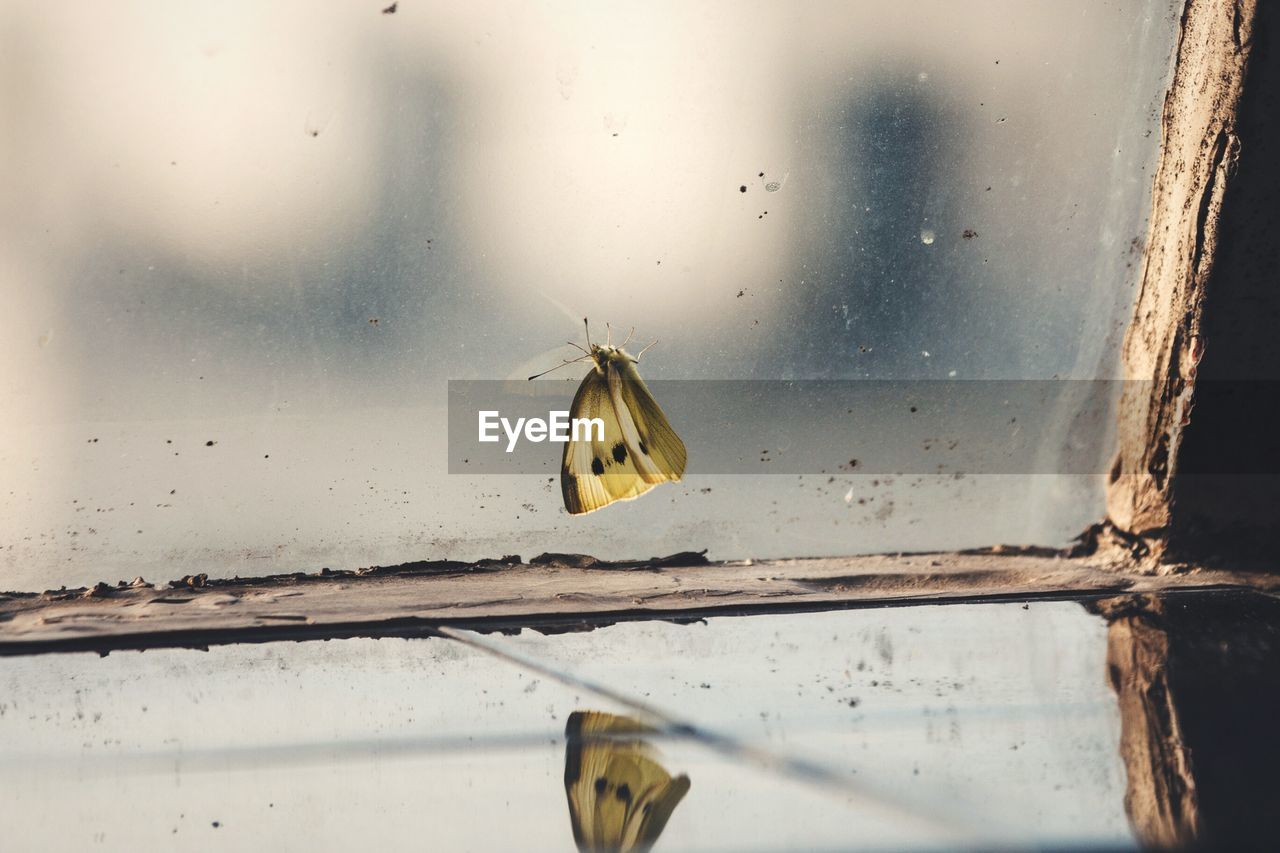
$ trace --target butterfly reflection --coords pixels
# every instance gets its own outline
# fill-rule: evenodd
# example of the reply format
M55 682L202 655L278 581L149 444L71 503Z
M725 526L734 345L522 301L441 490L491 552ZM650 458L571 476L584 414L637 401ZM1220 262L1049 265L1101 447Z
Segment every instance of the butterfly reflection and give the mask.
M591 711L578 711L570 716L566 728L565 786L574 838L579 851L647 851L657 840L674 810L690 788L689 778L682 774L673 778L658 761L657 750L642 738L657 731L629 717Z

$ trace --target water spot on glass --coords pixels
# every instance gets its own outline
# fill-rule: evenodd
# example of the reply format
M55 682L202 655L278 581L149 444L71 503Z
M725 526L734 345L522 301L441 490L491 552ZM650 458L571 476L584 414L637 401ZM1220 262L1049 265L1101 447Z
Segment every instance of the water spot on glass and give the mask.
M923 229L920 234L921 242L925 245L932 245L936 238L935 232L930 229Z
M304 131L307 136L314 138L319 136L328 126L332 117L331 112L325 108L308 112L304 125Z
M39 347L45 347L51 342L53 334L53 330L47 330L38 337L37 342Z
M929 79L929 73L921 71L917 76L918 82L927 82Z
M613 137L617 137L626 128L629 118L625 115L615 115L610 113L603 116L603 128L606 132L610 132Z
M578 75L578 64L570 58L563 58L558 62L556 75L561 96L564 100L568 100L572 97L574 84Z
M780 178L771 179L764 184L764 189L769 193L778 192L786 183L789 176L789 172L784 172Z

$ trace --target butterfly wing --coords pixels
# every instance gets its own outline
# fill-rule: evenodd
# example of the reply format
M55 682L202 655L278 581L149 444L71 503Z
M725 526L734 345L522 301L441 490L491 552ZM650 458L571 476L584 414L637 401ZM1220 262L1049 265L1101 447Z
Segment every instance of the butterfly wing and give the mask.
M636 466L634 453L628 449L621 423L605 375L593 368L580 385L571 407L571 418L600 419L604 425L602 441L597 430L588 430L584 438L571 441L566 445L562 462L562 492L567 510L572 514L588 513L619 500L632 499L649 490L660 480L651 481L642 475Z
M646 482L655 483L681 480L688 457L685 445L670 425L663 411L651 394L631 361L611 362L608 379L610 394L616 408L622 416L620 420L626 442L637 455L635 463Z
M653 730L629 718L598 712L574 712L566 727L567 742L565 784L575 842L581 851L618 851L647 850L658 839L672 813L689 789L689 779L684 774L674 778L658 763L655 751L638 736Z

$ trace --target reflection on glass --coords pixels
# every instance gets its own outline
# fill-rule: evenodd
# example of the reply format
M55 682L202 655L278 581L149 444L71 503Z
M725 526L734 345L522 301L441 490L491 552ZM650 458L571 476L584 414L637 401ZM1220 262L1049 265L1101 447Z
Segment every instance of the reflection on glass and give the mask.
M691 786L688 777L682 774L674 778L658 761L656 750L640 736L656 731L632 718L593 711L575 711L566 724L565 786L574 838L580 851L618 851L647 850L656 842L671 815Z
M1131 824L1144 845L1161 849L1200 846L1227 849L1253 848L1280 832L1280 783L1275 772L1280 740L1276 725L1280 692L1280 600L1252 594L1215 594L1207 596L1136 596L1105 600L1091 606L1108 620L1108 674L1121 711L1120 751L1129 777L1124 801Z

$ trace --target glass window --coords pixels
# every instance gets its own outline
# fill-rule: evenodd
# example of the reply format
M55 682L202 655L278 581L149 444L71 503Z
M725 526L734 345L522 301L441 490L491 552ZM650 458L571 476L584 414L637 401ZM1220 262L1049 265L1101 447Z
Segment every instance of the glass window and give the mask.
M405 2L391 15L361 4L5 3L0 71L4 92L0 293L0 551L3 588L38 589L120 578L234 575L562 550L613 557L706 548L717 558L953 548L1007 541L1059 545L1102 514L1101 473L877 474L699 475L696 445L685 482L586 518L569 517L548 477L448 474L446 380L518 378L556 364L585 316L661 341L644 363L647 379L1024 380L1113 378L1132 297L1181 2L870 1L851 3L505 5ZM1051 454L1067 441L1070 410L1035 439Z

